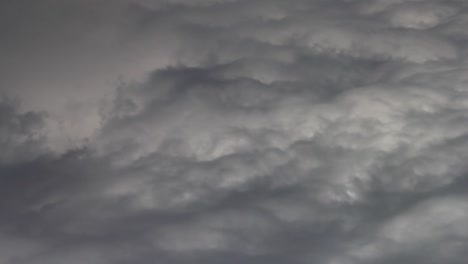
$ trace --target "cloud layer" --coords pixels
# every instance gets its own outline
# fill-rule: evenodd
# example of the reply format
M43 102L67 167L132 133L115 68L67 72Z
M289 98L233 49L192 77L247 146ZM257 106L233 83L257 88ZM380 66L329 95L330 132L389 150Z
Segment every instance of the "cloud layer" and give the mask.
M468 108L467 5L465 1L369 0L360 1L192 0L151 1L139 0L97 1L45 1L39 2L18 1L0 4L5 41L0 46L5 59L0 66L7 75L0 83L0 141L3 147L0 157L0 262L29 264L224 263L294 263L342 264L437 263L462 264L468 257L468 195Z

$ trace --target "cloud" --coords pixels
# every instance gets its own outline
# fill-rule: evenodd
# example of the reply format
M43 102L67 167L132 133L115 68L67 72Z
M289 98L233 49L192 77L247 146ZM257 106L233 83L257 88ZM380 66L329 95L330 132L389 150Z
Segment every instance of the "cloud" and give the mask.
M3 98L0 102L0 141L3 147L2 153L0 156L0 163L2 164L27 160L44 153L45 149L43 143L44 134L43 127L43 122L44 118L43 114L34 112L20 112L18 105L13 99Z
M352 252L359 259L372 262L382 258L392 261L403 261L405 263L416 260L423 261L429 261L457 263L461 263L466 254L462 251L466 244L467 231L464 224L467 218L466 197L442 197L438 198L432 198L420 203L392 219L383 224L377 233L378 238ZM458 260L453 256L460 256Z
M468 108L466 44L464 29L466 4L462 1L275 1L163 1L78 1L2 4L13 13L1 17L11 25L6 32L10 44L0 44L7 61L0 64L9 77L1 82L2 92L20 103L5 98L0 104L0 141L4 147L0 156L0 262L5 263L204 263L317 263L321 264L410 263L463 263L467 241L466 218Z

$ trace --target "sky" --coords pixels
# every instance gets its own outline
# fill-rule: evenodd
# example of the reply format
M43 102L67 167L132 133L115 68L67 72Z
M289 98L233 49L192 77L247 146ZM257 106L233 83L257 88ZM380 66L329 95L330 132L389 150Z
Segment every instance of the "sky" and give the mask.
M0 264L235 264L465 264L468 257L468 41L468 2L464 0L40 0L0 1Z

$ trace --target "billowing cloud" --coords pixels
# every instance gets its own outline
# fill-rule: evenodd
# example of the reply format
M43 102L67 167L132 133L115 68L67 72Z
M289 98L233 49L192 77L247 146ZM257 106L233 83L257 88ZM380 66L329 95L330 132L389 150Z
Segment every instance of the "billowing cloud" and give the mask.
M5 42L0 45L4 59L0 67L6 74L1 83L0 131L0 262L32 264L87 263L94 264L155 263L308 263L331 264L406 263L464 263L468 242L466 194L468 186L468 93L465 1L370 0L360 1L198 0L151 1L141 0L97 1L49 1L33 2L1 3Z

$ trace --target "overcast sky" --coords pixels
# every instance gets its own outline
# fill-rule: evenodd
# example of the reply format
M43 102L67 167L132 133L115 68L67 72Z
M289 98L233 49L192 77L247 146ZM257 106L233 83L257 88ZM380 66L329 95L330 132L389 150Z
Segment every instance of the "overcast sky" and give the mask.
M13 0L0 3L0 264L441 264L467 264L468 250L468 1L464 0Z

